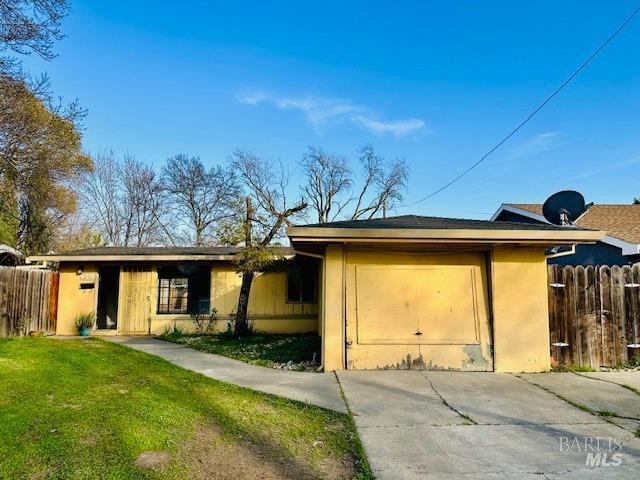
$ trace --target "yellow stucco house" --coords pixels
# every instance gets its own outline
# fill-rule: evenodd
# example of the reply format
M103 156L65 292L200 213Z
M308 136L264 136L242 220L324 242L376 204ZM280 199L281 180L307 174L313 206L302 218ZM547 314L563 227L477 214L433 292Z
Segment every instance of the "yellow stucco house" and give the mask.
M354 369L445 369L471 371L536 372L550 369L546 257L544 247L598 241L605 232L549 225L408 216L292 227L287 231L293 248L286 269L258 275L250 295L250 318L258 330L268 332L318 332L322 339L322 362L325 370ZM73 319L79 312L94 311L97 317L96 334L158 334L177 322L188 330L193 326L189 311L217 309L217 330L223 330L233 321L241 280L232 263L238 249L223 247L191 248L102 248L35 257L31 261L42 260L60 262L60 285L57 334L75 334Z

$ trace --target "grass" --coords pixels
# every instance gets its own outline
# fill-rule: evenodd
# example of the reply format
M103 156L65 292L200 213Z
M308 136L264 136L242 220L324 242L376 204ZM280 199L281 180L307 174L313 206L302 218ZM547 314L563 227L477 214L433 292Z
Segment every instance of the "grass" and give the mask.
M640 390L630 385L626 384L622 384L621 386L639 395L640 395Z
M303 362L311 362L315 355L316 363L319 359L321 342L319 336L315 334L269 334L255 333L249 336L238 338L228 334L212 335L164 335L160 338L178 343L196 349L232 358L253 364L269 367L292 362L294 370L306 370Z
M177 367L159 358L97 339L81 340L29 339L0 339L0 478L31 479L166 479L199 478L242 479L246 476L278 478L372 478L351 419L346 415L226 384ZM143 468L133 463L144 452L162 452L169 460L155 469Z
M613 417L617 417L619 415L615 412L610 410L600 410L596 412L598 416L605 417L609 417L609 418Z

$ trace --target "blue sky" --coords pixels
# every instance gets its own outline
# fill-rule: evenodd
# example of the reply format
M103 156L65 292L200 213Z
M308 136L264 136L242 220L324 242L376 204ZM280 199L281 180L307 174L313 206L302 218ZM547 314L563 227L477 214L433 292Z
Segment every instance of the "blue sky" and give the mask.
M160 165L170 155L183 152L200 156L206 164L223 162L235 148L245 148L270 158L283 160L293 171L308 145L320 146L329 151L353 157L360 146L372 142L384 157L405 157L411 169L406 202L423 197L472 164L563 81L638 5L628 1L444 2L228 2L102 1L72 0L72 12L62 25L67 37L56 45L57 58L46 64L32 57L25 64L32 73L49 72L55 92L67 98L77 97L89 111L83 145L90 153L106 148ZM570 188L582 191L587 199L599 203L627 203L640 194L640 47L640 21L638 17L567 89L497 153L457 184L426 202L410 208L399 208L397 213L486 218L503 202L539 202L558 189Z

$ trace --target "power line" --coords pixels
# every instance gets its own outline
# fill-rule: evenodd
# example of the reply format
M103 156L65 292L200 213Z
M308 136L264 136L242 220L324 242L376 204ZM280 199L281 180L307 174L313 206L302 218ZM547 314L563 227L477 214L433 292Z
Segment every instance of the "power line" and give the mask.
M640 6L593 52L556 90L555 90L536 108L509 133L477 161L468 168L441 187L422 198L414 202L402 205L405 207L413 206L423 202L431 198L449 187L464 177L474 169L498 149L522 128L558 94L585 68L589 65L594 58L623 30L640 11Z

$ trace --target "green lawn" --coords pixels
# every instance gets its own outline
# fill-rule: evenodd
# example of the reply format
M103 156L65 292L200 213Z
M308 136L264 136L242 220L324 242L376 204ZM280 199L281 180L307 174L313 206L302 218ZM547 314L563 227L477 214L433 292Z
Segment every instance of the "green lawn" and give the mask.
M286 364L291 361L293 364L290 368L297 370L312 370L318 367L318 363L314 364L309 364L314 358L319 362L321 341L317 334L266 334L256 333L246 337L237 338L227 334L215 335L164 335L160 338L182 344L188 347L240 360L248 363L270 367Z
M157 479L206 478L229 479L260 478L371 478L357 436L348 416L222 383L180 368L156 357L97 339L71 340L33 338L0 340L0 479Z

